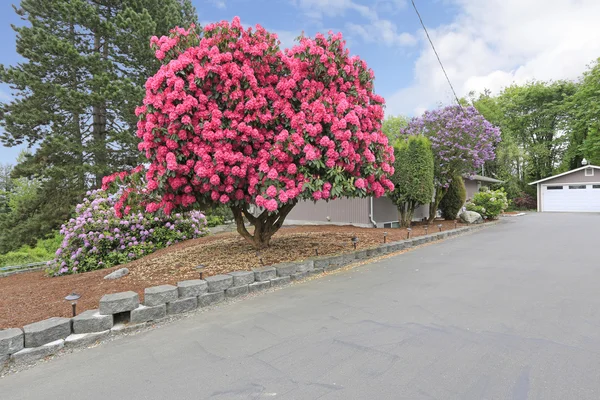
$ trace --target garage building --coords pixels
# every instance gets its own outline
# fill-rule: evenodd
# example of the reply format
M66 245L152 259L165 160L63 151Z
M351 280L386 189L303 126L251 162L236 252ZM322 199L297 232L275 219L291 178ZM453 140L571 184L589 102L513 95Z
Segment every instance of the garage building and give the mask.
M530 185L537 185L537 208L539 212L600 212L600 167L592 165L587 165L585 159L582 167L560 174L530 183Z

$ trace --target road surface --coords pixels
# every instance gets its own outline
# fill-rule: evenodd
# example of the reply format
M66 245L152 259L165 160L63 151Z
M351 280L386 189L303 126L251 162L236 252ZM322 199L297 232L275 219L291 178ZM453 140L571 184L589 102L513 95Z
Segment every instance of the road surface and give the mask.
M600 284L599 239L600 214L534 214L511 219L479 232L423 247L405 254L205 312L141 334L123 338L56 359L0 380L0 399L402 399L595 399L600 399Z

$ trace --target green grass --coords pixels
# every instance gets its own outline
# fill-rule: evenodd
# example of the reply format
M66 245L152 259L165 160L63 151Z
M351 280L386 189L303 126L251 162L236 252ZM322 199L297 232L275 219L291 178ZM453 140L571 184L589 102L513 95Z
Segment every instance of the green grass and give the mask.
M9 252L5 254L0 254L0 267L11 266L46 261L53 259L56 251L60 245L63 237L57 234L54 237L37 241L36 247L23 246L18 250Z

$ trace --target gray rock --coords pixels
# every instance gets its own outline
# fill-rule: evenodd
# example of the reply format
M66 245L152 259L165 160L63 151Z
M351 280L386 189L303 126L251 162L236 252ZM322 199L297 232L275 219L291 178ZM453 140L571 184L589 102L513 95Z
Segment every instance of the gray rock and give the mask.
M169 303L167 303L167 314L170 315L182 313L187 312L194 310L198 307L198 298L196 297L189 298L179 299Z
M11 357L12 361L16 364L27 364L39 360L57 353L59 351L64 347L64 339L61 339L48 343L38 347L29 348L25 348L16 353L12 354Z
M255 281L269 281L277 276L277 272L275 268L274 267L266 266L268 267L256 268L258 269L253 269L253 271L255 275Z
M23 327L24 333L24 344L26 348L30 348L37 347L65 338L71 334L71 319L58 317L53 317L48 319L27 325Z
M307 276L309 272L307 271L303 271L305 272L297 272L293 274L290 276L292 281L295 281L303 279Z
M249 286L248 285L245 285L241 286L228 288L225 292L226 297L231 298L232 298L248 294L249 290Z
M228 274L232 276L233 276L233 287L237 287L247 285L253 283L255 280L255 276L254 272L250 271L238 271L234 272Z
M96 310L87 310L72 319L73 326L72 327L74 334L81 334L106 331L112 328L114 319L113 315L102 315Z
M323 269L329 265L331 257L327 256L326 257L322 257L313 259L314 270L315 269Z
M380 255L381 253L380 249L377 247L373 247L375 248L370 248L366 250L367 252L367 257L371 258L372 257L376 257Z
M7 355L0 355L0 374L6 366L7 366L10 359L10 355L6 354Z
M285 276L283 277L279 277L272 279L271 280L271 286L274 287L285 285L290 283L291 281L291 277L289 276Z
M202 295L198 297L198 302L200 307L205 307L221 302L225 299L225 295L223 290L219 292L207 293Z
M208 292L211 293L219 292L223 291L227 289L233 285L233 277L229 275L217 275L206 278L206 281L208 285Z
M248 289L250 293L256 292L258 291L267 289L271 287L271 282L269 281L259 281L248 285Z
M131 311L130 316L130 322L136 324L157 320L166 317L166 304L161 304L161 305L150 307L142 305L135 309Z
M177 283L178 295L179 293L179 298L185 298L196 297L202 294L207 292L208 288L206 281L197 279L198 280L188 280Z
M67 337L64 342L64 347L69 348L88 347L106 338L110 335L111 330L107 330L100 332L87 333L79 334L73 334Z
M277 271L277 276L280 277L289 276L294 273L296 272L297 266L295 263L280 263L282 264L278 264L274 265L274 266Z
M367 254L367 250L365 249L366 250L362 250L354 252L355 256L356 259L359 260L365 259L368 257Z
M125 276L129 274L129 272L128 268L121 268L117 270L116 270L109 274L104 277L104 279L109 280L113 280L118 279Z
M132 332L139 331L148 325L146 324L148 323L134 323L128 322L130 323L121 323L115 324L111 330L111 334L126 334Z
M178 289L176 286L170 285L161 285L153 287L146 288L144 292L144 305L152 307L171 302L175 301L179 298Z
M310 271L314 269L314 261L312 260L306 260L302 261L296 262L296 267L297 265L295 272L298 273L306 272Z
M356 259L354 253L345 253L347 254L342 254L335 256L329 257L329 262L325 269L327 271L338 269L346 265L353 263Z
M23 349L24 347L24 335L22 330L18 328L9 328L11 329L0 330L0 357L6 355L13 354Z
M463 211L465 212L461 213L459 217L462 222L469 224L478 224L483 223L483 219L481 215L479 213L472 211Z
M115 314L127 311L130 311L138 307L139 303L139 298L138 293L131 291L117 293L104 295L100 300L99 305L99 314L106 315Z

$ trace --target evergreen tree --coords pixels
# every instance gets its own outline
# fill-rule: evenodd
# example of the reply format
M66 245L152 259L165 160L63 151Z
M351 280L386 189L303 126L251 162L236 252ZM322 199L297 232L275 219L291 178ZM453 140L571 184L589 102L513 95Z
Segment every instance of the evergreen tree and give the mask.
M451 180L448 190L440 202L439 208L441 211L443 218L447 220L454 220L465 203L466 199L466 190L463 178L459 174Z
M397 205L399 212L399 222L402 227L408 227L411 223L414 211L419 205L429 203L432 199L434 192L434 160L430 140L420 135L415 136L410 136L404 140L399 140L395 145L395 170L392 180L395 186L395 190L387 196Z
M117 169L125 169L139 162L138 140L135 134L137 120L133 109L143 100L145 80L157 69L159 64L149 46L150 36L167 34L174 26L188 26L197 20L190 0L23 0L15 10L27 23L23 26L13 26L17 36L16 50L26 61L13 66L0 66L0 81L11 86L14 100L0 105L0 121L5 131L0 138L5 147L25 143L35 150L15 167L14 175L38 179L42 182L38 192L38 205L22 218L36 218L44 222L31 232L33 238L43 235L60 225L86 190L100 186L102 176ZM58 209L49 210L43 205L57 201ZM5 220L0 226L4 230L14 227Z

